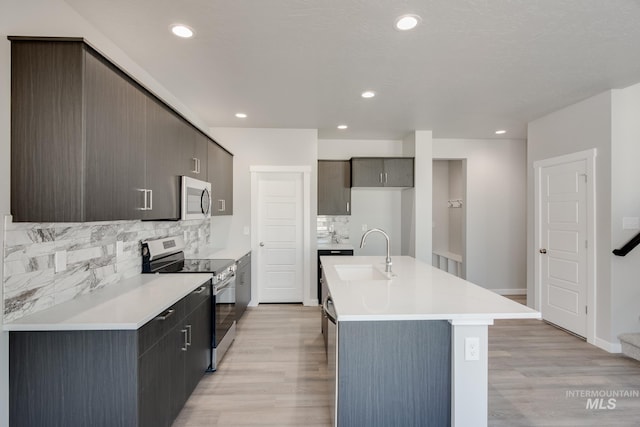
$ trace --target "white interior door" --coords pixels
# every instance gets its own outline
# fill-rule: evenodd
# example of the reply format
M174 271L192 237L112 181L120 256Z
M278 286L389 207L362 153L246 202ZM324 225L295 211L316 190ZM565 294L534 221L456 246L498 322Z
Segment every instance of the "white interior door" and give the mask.
M587 259L588 242L587 237L587 160L578 160L541 167L539 171L538 199L540 204L539 216L539 246L538 250L540 286L541 294L540 308L544 319L581 336L587 336L587 284L588 280Z
M259 302L303 302L304 293L303 286L303 182L301 173L259 173L258 178L258 231L259 249L258 264Z

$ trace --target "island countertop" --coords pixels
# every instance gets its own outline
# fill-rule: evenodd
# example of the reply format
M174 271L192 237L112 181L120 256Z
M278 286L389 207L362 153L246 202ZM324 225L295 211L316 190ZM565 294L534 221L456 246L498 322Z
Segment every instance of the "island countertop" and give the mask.
M212 278L212 274L200 273L192 274L141 274L42 311L15 320L3 325L3 329L9 331L102 330L136 330L160 313Z
M391 279L385 272L384 256L368 256L340 257L322 256L321 262L335 309L338 321L397 320L440 320L479 321L501 319L541 318L541 313L472 283L408 256L392 256L393 272ZM350 272L364 271L366 276L366 270L370 270L379 280L371 280L354 277L358 280L345 280Z

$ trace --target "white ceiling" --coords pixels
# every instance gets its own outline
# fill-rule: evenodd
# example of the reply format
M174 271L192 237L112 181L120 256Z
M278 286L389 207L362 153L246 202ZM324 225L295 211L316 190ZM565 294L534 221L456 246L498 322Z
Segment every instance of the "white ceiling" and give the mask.
M413 130L433 130L435 137L483 138L494 137L494 129L506 128L505 138L526 138L526 123L554 110L612 88L619 88L640 82L640 0L208 0L65 0L210 126L300 128L318 128L320 138L353 138L398 139ZM397 32L392 25L396 17L409 12L422 16L422 24L411 32ZM169 32L169 25L180 21L194 28L197 36L190 40L178 39ZM360 93L370 88L379 94L371 100L361 99ZM247 120L233 117L239 110L248 114ZM341 122L350 125L346 132L335 129Z

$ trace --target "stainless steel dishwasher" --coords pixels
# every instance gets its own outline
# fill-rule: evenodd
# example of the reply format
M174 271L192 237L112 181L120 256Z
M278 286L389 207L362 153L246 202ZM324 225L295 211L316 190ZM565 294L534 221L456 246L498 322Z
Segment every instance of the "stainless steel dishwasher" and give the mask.
M338 336L338 332L336 314L330 294L325 300L323 304L323 313L327 320L327 362L329 404L332 422L332 426L336 426L336 408L337 386L337 358L338 347L337 342Z

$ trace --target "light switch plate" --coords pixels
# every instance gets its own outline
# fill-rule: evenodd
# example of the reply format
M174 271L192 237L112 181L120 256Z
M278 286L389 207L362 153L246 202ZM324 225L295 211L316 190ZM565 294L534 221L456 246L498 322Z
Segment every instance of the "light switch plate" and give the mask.
M56 251L54 257L54 269L55 273L58 273L66 270L67 264L67 254L66 250L61 250L63 251Z
M635 230L640 229L640 218L638 217L623 217L623 229L628 230Z

